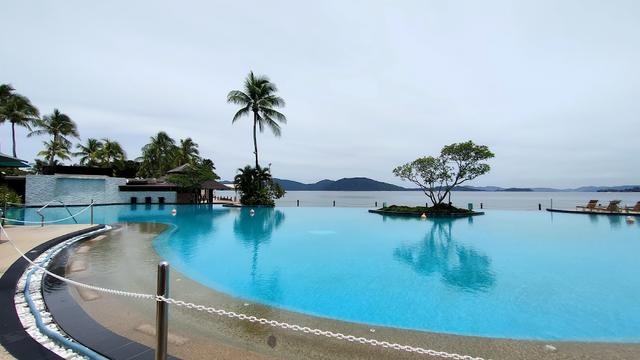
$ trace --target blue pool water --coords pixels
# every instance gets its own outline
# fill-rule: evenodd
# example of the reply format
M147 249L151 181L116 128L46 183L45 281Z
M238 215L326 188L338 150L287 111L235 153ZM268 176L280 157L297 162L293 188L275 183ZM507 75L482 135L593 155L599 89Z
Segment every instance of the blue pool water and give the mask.
M154 249L179 271L207 286L243 298L287 309L325 317L371 324L438 332L505 338L626 342L640 342L640 220L629 226L623 217L577 215L530 211L495 211L470 219L444 220L382 217L357 208L296 208L256 209L253 217L248 210L205 206L178 206L177 217L170 216L171 207L139 206L96 207L96 222L154 221L175 224L174 230L162 234L154 240ZM50 217L62 216L62 209L51 209Z

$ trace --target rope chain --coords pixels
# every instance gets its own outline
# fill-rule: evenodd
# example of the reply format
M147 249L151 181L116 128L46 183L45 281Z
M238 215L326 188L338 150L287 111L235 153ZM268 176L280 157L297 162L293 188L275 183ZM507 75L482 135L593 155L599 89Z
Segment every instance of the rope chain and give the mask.
M53 273L28 258L15 244L0 223L0 231L16 251L33 266L41 270L48 275L73 286L85 288L104 293L147 300L159 301L185 308L249 322L256 323L282 329L336 339L348 342L363 344L372 346L449 359L462 360L488 360L481 357L476 357L406 345L351 335L347 335L340 333L287 323L234 312L175 299L156 295L123 291L91 285L75 281ZM67 243L72 243L81 239L111 229L107 227L69 239Z

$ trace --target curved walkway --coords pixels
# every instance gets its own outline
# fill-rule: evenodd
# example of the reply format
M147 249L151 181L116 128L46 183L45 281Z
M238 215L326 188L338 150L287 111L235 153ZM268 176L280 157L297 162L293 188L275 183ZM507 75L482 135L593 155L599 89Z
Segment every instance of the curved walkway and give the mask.
M89 229L94 225L82 224L75 224L71 225L49 225L44 227L36 226L7 226L6 231L22 251L28 254L33 249L53 239L72 233ZM20 257L20 256L6 239L0 238L0 278L4 279L4 275L9 269ZM13 334L10 336L5 336L1 339L3 344L11 343L16 344L24 339L18 334ZM15 359L4 346L0 344L0 359ZM3 317L2 328L9 325L7 319ZM2 282L2 288L0 288L0 292L9 291L3 287L5 282Z

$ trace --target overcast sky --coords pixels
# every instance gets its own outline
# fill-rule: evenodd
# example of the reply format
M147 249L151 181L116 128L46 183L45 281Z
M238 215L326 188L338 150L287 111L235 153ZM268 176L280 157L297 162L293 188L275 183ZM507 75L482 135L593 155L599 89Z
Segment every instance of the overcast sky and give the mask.
M240 88L249 70L270 76L288 105L282 110L289 120L278 139L266 130L258 139L261 164L271 163L274 176L306 182L360 175L407 186L392 175L393 167L424 155L437 154L444 144L469 140L488 145L495 153L491 173L473 182L477 185L564 187L640 183L640 1L540 1L223 1L41 1L3 0L0 13L0 83L10 83L47 114L57 107L77 122L82 139L107 137L121 141L130 159L137 157L150 136L163 129L175 138L191 137L199 144L203 156L213 159L223 180L232 178L237 168L253 162L250 118L230 124L237 106L225 103L227 91ZM32 161L45 138L27 138L25 129L18 130L18 156ZM10 153L10 126L0 126L1 151Z

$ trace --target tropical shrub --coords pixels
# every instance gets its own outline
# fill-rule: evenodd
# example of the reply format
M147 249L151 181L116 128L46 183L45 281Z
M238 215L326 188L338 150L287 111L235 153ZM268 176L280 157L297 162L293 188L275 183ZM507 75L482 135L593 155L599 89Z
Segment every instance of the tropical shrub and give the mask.
M5 185L1 185L3 186L0 186L0 207L4 207L6 203L22 203L22 197L19 195L14 191L10 189Z
M240 192L240 202L245 205L275 206L275 200L284 196L285 192L280 185L274 182L270 172L270 168L252 167L248 165L241 169L238 169L238 173L233 180L236 187L236 192Z

